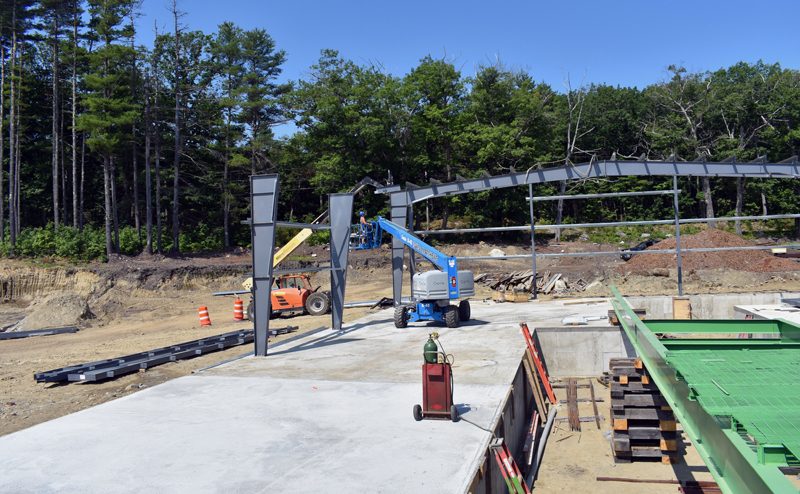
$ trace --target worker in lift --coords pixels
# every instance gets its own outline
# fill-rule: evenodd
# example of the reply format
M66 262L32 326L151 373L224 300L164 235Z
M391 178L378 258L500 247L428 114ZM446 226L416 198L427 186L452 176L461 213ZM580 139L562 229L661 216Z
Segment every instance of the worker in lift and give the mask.
M360 211L360 230L361 242L362 244L366 243L367 225L364 211Z

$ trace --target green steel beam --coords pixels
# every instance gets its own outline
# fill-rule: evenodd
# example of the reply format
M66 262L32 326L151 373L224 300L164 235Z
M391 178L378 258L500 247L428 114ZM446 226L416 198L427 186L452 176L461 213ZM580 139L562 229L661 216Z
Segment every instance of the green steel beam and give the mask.
M623 328L662 394L668 402L723 492L733 494L759 493L794 494L799 492L771 461L774 461L772 445L763 445L755 450L741 437L735 419L730 427L723 428L717 418L706 411L686 383L679 379L675 369L668 364L668 356L674 340L669 340L670 348L666 347L652 329L637 316L619 293L614 285L610 287L616 299L611 302ZM702 331L702 321L691 321L683 330L684 322L658 321L659 333L709 333L708 329ZM797 327L785 321L779 321L776 329L786 329L787 333L780 340L788 343L800 342L800 332ZM732 321L730 327L717 323L711 325L717 329L726 329L721 333L754 333L753 329L743 330L740 321ZM740 345L745 341L748 346L755 342L769 340L738 340ZM753 327L769 327L761 321L747 321L756 323Z

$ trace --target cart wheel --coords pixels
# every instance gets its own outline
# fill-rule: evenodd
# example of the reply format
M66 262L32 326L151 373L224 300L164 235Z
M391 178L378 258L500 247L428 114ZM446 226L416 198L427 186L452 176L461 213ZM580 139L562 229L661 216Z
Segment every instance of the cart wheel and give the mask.
M421 421L423 417L422 415L422 411L421 406L417 404L413 408L413 415L415 420L417 421Z
M450 410L450 417L453 422L457 422L459 418L459 414L456 406L455 405L451 405Z

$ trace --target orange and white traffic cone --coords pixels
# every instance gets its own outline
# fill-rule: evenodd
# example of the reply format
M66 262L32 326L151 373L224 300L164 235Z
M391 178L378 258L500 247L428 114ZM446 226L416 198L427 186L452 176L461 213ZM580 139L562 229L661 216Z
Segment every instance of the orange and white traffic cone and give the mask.
M239 322L244 320L243 311L243 301L239 299L237 299L234 303L234 321Z
M208 309L206 306L202 306L199 308L200 324L202 326L208 326L212 325L210 319Z

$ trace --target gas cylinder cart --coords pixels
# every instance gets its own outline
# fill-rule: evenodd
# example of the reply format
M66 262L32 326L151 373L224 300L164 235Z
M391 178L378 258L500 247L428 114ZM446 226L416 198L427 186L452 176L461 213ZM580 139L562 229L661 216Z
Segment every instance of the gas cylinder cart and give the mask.
M423 405L416 404L413 408L413 417L418 421L425 419L449 419L455 422L460 418L457 408L453 403L453 383L452 365L454 361L454 357L445 353L438 338L439 334L435 332L430 335L424 347L424 362L422 367L423 379Z

